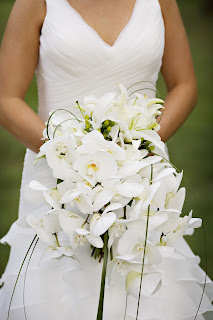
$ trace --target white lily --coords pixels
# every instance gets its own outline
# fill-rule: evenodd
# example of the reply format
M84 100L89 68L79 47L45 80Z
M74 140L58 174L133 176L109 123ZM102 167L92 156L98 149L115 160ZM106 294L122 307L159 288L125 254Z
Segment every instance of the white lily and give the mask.
M104 94L97 102L97 103L92 113L92 124L96 124L98 128L100 128L103 121L107 119L108 119L107 113L116 95L116 92L111 92ZM93 126L94 128L94 125Z
M160 150L162 154L161 155L166 157L167 156L165 150L165 145L161 140L160 136L153 130L140 130L142 131L137 131L131 132L133 140L134 139L138 139L143 138L145 140L149 141L156 147Z
M96 106L98 103L98 97L97 99L95 95L86 95L85 97L84 95L83 103L84 109L86 114L91 117L93 113L96 108Z
M113 120L120 120L124 122L128 122L130 118L129 108L128 105L129 95L126 89L121 83L117 83L120 89L120 94L116 99L112 100L105 113L108 119Z
M125 148L126 158L127 161L139 161L146 157L148 155L148 151L144 149L145 150L139 150L139 147L141 143L141 142L140 138L139 140L133 140L131 144L124 145L123 148ZM121 164L123 166L125 164L125 160L123 161L118 163ZM123 135L119 136L122 137L122 136Z
M115 160L125 160L126 156L125 150L124 150L116 143L112 141L108 141L103 137L102 133L96 130L95 130L93 131L92 131L82 138L82 144L79 148L78 146L77 152L81 155L87 155L96 153L98 151L102 151L107 152L113 156Z
M160 127L159 126L156 122L156 116L162 113L158 110L162 108L161 102L162 103L164 103L164 101L160 99L155 98L153 99L148 99L141 95L137 93L136 92L137 99L140 103L140 105L138 106L130 107L130 111L132 115L132 117L131 124L129 129L134 130L148 129L152 129L153 127L156 131Z

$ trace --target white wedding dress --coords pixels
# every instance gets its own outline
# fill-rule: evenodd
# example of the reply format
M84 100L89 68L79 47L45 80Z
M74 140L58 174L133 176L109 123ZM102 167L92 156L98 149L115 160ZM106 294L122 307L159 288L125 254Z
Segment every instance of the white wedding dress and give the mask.
M164 22L158 0L136 0L130 20L119 35L112 46L106 43L94 29L88 25L77 11L71 6L67 0L47 0L47 12L40 37L40 52L38 64L36 70L39 100L39 115L45 122L51 110L75 105L76 99L81 104L84 95L93 94L99 97L106 92L118 90L116 83L121 83L127 87L142 80L156 83L161 65L164 48ZM77 255L81 263L69 258L64 258L60 260L52 260L46 265L39 265L40 258L47 246L39 240L29 265L25 281L25 293L23 302L24 278L28 257L21 273L12 301L9 320L59 320L96 320L102 268L102 264L90 256L91 252L90 246L78 247ZM178 250L186 255L186 260L166 260L160 266L168 275L168 283L160 288L155 294L141 301L139 320L177 320L181 319L194 320L200 300L206 273L199 266L200 258L193 253L185 240L181 240L177 245ZM11 247L10 257L5 271L1 279L3 285L0 291L0 320L6 320L10 299L17 275L26 252L34 236L34 230L20 227L14 222L6 235L1 239L1 243L8 243ZM32 178L38 180L48 187L54 187L55 180L51 176L43 158L34 166L35 153L27 148L24 162L19 207L19 217L29 214L39 216L49 210L48 206L29 202L27 195L27 185ZM104 306L104 320L124 320L124 314L126 299L124 280L118 276L110 286L106 283ZM213 283L207 276L207 283L198 315L196 320L203 320L205 311L212 311L209 320L213 315L213 308L211 302L213 298ZM128 296L127 303L126 320L136 320L137 299ZM149 88L141 92L155 96L152 84L141 82L131 89Z

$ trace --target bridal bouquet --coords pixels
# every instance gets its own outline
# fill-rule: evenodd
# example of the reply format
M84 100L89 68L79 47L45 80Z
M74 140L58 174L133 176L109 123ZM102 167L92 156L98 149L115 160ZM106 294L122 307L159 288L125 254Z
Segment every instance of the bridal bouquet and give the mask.
M30 182L29 187L42 195L51 208L40 220L32 215L26 216L26 223L35 230L37 237L48 245L47 250L42 257L43 262L49 259L60 259L65 256L78 260L77 250L78 246L91 245L91 256L103 261L103 270L97 319L102 319L105 281L107 277L110 285L114 273L118 271L122 275L125 282L127 294L135 296L138 300L138 309L140 297L147 297L155 293L160 287L163 275L158 270L157 266L164 258L185 259L175 248L177 241L186 234L193 234L193 229L201 226L201 219L192 218L192 212L185 216L181 216L185 195L185 188L180 188L183 173L178 171L169 161L165 146L157 132L161 125L156 121L160 116L164 101L157 98L150 99L136 91L133 98L129 95L127 90L122 84L118 84L121 93L110 92L97 99L94 95L85 96L82 106L76 100L76 105L66 109L59 109L51 112L44 131L44 143L41 147L35 162L44 157L56 182L55 188L51 189L35 180ZM77 208L78 214L73 212L73 207Z

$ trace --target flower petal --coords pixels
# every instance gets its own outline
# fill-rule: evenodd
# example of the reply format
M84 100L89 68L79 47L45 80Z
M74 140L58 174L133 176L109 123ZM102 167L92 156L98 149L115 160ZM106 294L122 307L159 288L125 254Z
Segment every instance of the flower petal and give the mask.
M38 181L36 180L31 180L29 184L29 186L31 189L40 191L49 190L49 189Z
M96 214L94 220L92 217L90 224L90 233L96 236L100 235L106 232L116 219L116 214L113 212L108 212L105 214L99 215L98 218Z
M98 248L102 248L104 244L102 238L99 236L95 236L91 234L87 235L86 236L87 240L95 247Z

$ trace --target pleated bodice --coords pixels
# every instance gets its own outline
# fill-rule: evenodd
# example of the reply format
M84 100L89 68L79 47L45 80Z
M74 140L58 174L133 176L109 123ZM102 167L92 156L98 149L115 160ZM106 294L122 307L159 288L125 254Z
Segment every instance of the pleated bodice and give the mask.
M46 16L42 28L40 38L39 60L36 70L39 100L39 116L44 120L48 119L48 114L50 110L60 107L65 107L74 105L76 100L81 101L84 95L93 94L99 96L109 91L119 90L115 82L119 82L127 87L139 81L150 81L156 83L162 62L162 58L164 50L164 23L160 6L158 0L136 0L130 19L118 36L116 40L112 46L106 43L94 29L86 23L82 17L70 4L67 0L46 0L47 7ZM141 83L139 86L153 88L147 91L151 97L155 94L153 84L147 83Z

